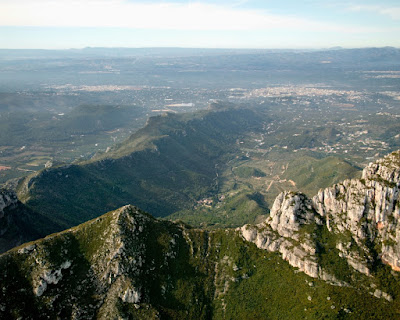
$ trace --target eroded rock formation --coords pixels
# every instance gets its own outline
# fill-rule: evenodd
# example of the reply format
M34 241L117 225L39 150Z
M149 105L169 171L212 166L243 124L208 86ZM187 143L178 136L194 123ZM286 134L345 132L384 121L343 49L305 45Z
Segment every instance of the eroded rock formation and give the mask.
M311 200L301 193L283 192L277 197L266 221L256 226L247 225L239 229L245 239L254 243L260 248L281 253L283 258L291 264L312 277L319 278L338 284L344 285L320 263L322 253L327 250L336 252L339 259L344 259L351 268L368 276L380 262L390 265L393 270L400 271L400 208L399 204L400 168L400 151L393 153L374 163L370 163L363 171L361 179L346 180L329 188L321 190Z

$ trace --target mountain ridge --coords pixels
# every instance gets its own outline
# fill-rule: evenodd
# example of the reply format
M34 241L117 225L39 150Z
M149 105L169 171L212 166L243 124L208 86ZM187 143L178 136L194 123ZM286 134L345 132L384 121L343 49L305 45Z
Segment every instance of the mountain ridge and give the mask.
M81 164L71 164L45 169L21 181L17 189L18 196L27 206L48 216L65 228L85 221L98 215L98 208L104 208L104 212L114 209L127 203L133 203L156 216L166 215L194 203L199 194L205 194L212 186L215 175L215 165L220 162L219 158L228 155L237 137L250 127L260 126L260 121L255 112L249 109L238 109L212 110L199 113L199 117L185 121L185 115L168 114L151 118L146 126L109 152Z
M44 236L79 224L122 206L130 202L155 216L181 220L193 225L214 228L219 226L234 227L253 222L266 214L275 197L281 190L280 181L293 181L291 187L308 193L317 188L311 184L322 186L338 181L340 177L353 176L358 168L339 158L327 158L318 161L310 155L297 153L295 160L292 154L285 168L289 168L278 182L271 172L281 173L280 169L264 166L271 160L278 163L278 159L270 159L258 168L260 174L270 172L271 176L265 177L272 187L261 194L262 177L239 177L237 173L241 165L262 155L247 157L248 151L246 144L253 145L254 137L264 132L267 124L275 119L271 117L268 106L259 107L224 103L212 103L208 109L197 112L176 114L168 113L149 118L146 125L131 135L127 140L112 147L106 152L96 154L91 160L75 162L71 164L55 164L20 180L7 183L8 187L15 190L20 201L20 208L28 211L31 221L32 233ZM34 240L39 236L25 237L23 241ZM0 253L12 247L6 245L0 248ZM279 142L269 141L269 135L265 142L274 145ZM21 232L16 229L15 238L21 237ZM15 209L14 222L18 221L18 213ZM214 203L210 206L201 205L208 201Z
M120 208L73 228L21 246L0 255L0 266L4 271L0 276L3 289L0 293L0 316L5 319L21 317L32 319L32 310L43 316L84 319L117 317L147 319L208 319L241 318L276 319L288 318L297 319L385 319L398 317L400 289L397 269L390 267L383 255L396 255L397 241L387 242L391 235L396 234L399 215L398 197L400 165L400 150L364 168L362 179L351 179L322 190L312 199L298 193L283 192L279 195L265 223L255 226L245 226L239 229L207 231L168 221L159 220L130 205ZM358 206L364 206L363 215L373 214L387 222L382 229L375 220L355 220ZM370 198L383 200L372 207L368 201L360 203L355 200L365 200L365 191ZM342 208L345 203L347 215L337 213L332 209ZM374 230L381 234L372 239L366 230ZM353 230L354 221L365 223ZM346 230L354 231L348 240ZM356 193L354 187L364 186ZM340 226L348 228L341 233ZM380 243L382 252L376 254L379 248ZM394 221L387 218L394 215Z

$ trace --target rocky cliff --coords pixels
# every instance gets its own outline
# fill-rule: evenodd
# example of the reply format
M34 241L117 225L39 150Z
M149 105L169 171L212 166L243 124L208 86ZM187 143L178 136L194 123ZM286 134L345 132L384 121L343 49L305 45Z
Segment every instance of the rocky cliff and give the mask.
M370 163L363 171L361 179L346 180L329 188L321 190L311 199L300 193L283 192L276 198L270 214L266 221L256 226L247 225L239 229L246 240L253 242L260 248L275 252L280 252L283 258L291 264L312 277L322 279L341 286L351 285L354 275L358 273L372 277L385 264L391 267L393 271L400 271L400 228L399 223L400 207L398 202L400 182L400 151L397 151L374 163ZM390 295L377 289L373 294L391 301ZM335 266L330 266L335 261Z

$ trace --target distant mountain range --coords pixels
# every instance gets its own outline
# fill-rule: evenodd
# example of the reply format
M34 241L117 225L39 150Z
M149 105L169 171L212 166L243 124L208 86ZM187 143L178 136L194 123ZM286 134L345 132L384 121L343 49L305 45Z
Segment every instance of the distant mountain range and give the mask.
M363 68L371 66L388 65L394 66L399 65L400 49L392 47L372 48L356 48L352 49L334 48L316 50L284 49L218 49L196 48L94 48L73 49L65 50L17 49L0 49L0 59L12 60L47 59L74 59L103 57L126 58L132 57L165 58L178 58L203 57L201 62L213 66L213 59L224 57L227 61L239 63L235 68L240 67L240 64L255 64L261 68L281 68L283 64L290 68L299 67L302 65L322 64L326 67L330 67L340 65L341 67L354 68ZM245 60L240 58L245 56Z

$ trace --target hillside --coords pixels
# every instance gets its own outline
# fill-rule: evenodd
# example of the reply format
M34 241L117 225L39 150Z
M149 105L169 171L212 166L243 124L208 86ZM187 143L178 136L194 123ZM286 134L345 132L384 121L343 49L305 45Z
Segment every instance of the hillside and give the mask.
M400 150L364 168L362 179L348 180L321 191L312 200L299 193L282 193L276 200L266 221L256 226L247 225L239 229L207 231L156 219L132 206L125 206L81 225L14 249L0 256L0 281L4 289L0 292L0 315L1 319L18 318L49 318L107 319L113 317L148 319L395 319L399 317L400 289L398 275L398 237L400 170Z
M226 109L210 110L192 115L180 114L168 114L150 118L146 126L134 134L127 140L110 151L90 161L82 163L48 168L40 171L21 181L17 189L19 199L34 211L40 212L59 225L66 228L86 221L108 211L129 203L133 203L156 216L164 216L181 209L191 207L199 197L212 191L215 187L213 181L216 174L215 165L222 163L235 152L235 141L241 135L260 126L261 121L255 112L249 109Z
M286 152L270 153L264 157L255 156L251 157L237 158L228 162L225 169L218 177L219 186L218 193L200 201L195 208L178 211L168 216L169 219L178 219L193 226L211 228L238 227L248 223L260 222L268 213L277 195L284 190L304 193L310 196L318 192L319 188L324 188L348 178L352 178L361 176L360 168L339 157L327 157L318 159L302 152L294 153Z

